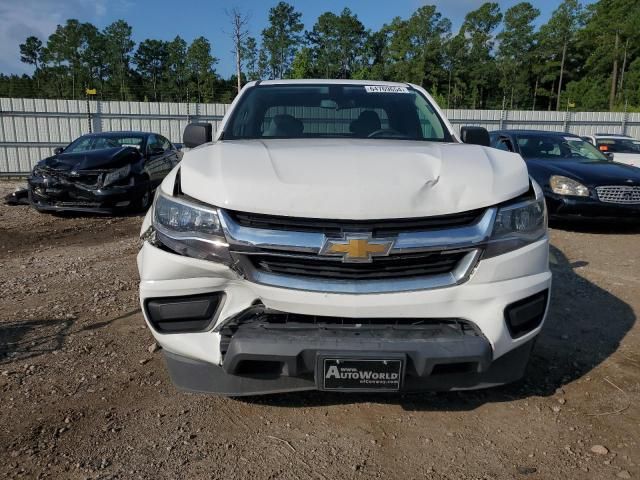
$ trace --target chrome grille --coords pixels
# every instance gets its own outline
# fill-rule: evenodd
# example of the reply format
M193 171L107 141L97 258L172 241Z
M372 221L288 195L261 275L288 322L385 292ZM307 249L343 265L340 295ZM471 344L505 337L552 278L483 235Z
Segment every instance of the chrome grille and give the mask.
M595 188L599 199L601 202L621 204L640 204L640 186L603 186Z
M302 290L352 294L396 292L440 288L466 282L479 260L483 246L490 234L496 214L496 208L488 208L471 214L414 219L359 221L326 220L246 214L241 215L221 209L219 213L235 269L249 280L260 284ZM369 262L343 262L341 257L322 255L322 248L328 238L346 238L353 233L362 233L362 228L373 239L379 238L394 239L393 245L386 256L376 256ZM381 230L386 237L379 237ZM337 237L337 231L343 232Z

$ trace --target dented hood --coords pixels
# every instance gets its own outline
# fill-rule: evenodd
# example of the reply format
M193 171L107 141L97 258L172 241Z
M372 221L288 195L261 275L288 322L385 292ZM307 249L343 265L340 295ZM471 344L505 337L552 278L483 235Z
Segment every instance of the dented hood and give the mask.
M454 213L489 206L515 197L528 189L528 176L526 166L519 155L485 147L463 144L371 139L288 139L284 140L255 140L223 141L199 147L186 153L181 164L181 186L184 193L206 203L233 210L287 216L344 219L368 219L418 217Z
M102 149L75 153L61 153L46 159L40 162L39 166L49 168L60 171L103 169L114 168L118 168L126 164L136 162L141 158L141 154L135 148L129 147L116 147L112 148Z

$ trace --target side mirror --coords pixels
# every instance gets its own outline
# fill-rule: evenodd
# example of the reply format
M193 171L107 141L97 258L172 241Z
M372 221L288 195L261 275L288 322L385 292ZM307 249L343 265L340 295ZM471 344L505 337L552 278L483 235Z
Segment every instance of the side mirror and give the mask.
M464 143L479 145L489 147L490 145L490 137L488 132L485 128L481 127L471 126L465 126L461 128L461 138Z
M62 153L64 150L64 148L62 147L55 147L53 151L54 155L58 155Z
M162 147L152 147L150 153L152 155L160 155L164 154L164 151Z
M208 123L191 123L186 126L183 136L183 145L187 148L194 148L198 146L212 141L213 136L212 133L212 125Z

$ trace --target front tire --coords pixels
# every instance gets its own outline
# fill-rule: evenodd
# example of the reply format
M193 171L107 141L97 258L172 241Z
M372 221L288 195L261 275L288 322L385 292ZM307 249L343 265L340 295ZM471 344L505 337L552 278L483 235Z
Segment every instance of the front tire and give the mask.
M146 212L150 206L152 202L153 198L152 193L150 188L145 191L143 195L136 200L133 204L133 210L136 212Z

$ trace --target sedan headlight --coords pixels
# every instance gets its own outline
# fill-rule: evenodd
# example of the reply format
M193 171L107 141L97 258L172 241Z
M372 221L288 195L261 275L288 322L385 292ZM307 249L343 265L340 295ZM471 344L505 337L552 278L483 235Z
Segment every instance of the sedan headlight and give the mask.
M126 178L130 175L131 171L131 166L132 165L128 164L123 167L117 169L111 172L105 174L103 178L103 186L108 186L115 183L120 180Z
M589 189L584 185L573 179L559 175L554 175L550 177L550 182L551 190L558 195L577 196L589 196Z
M522 247L539 240L545 236L547 231L547 218L545 202L543 193L539 185L532 180L531 182L534 190L535 198L503 206L498 209L491 236L485 254L485 258L502 254Z
M156 232L156 240L171 250L182 255L202 259L226 262L230 262L227 244L216 208L190 200L169 196L158 189L153 208L152 224Z

